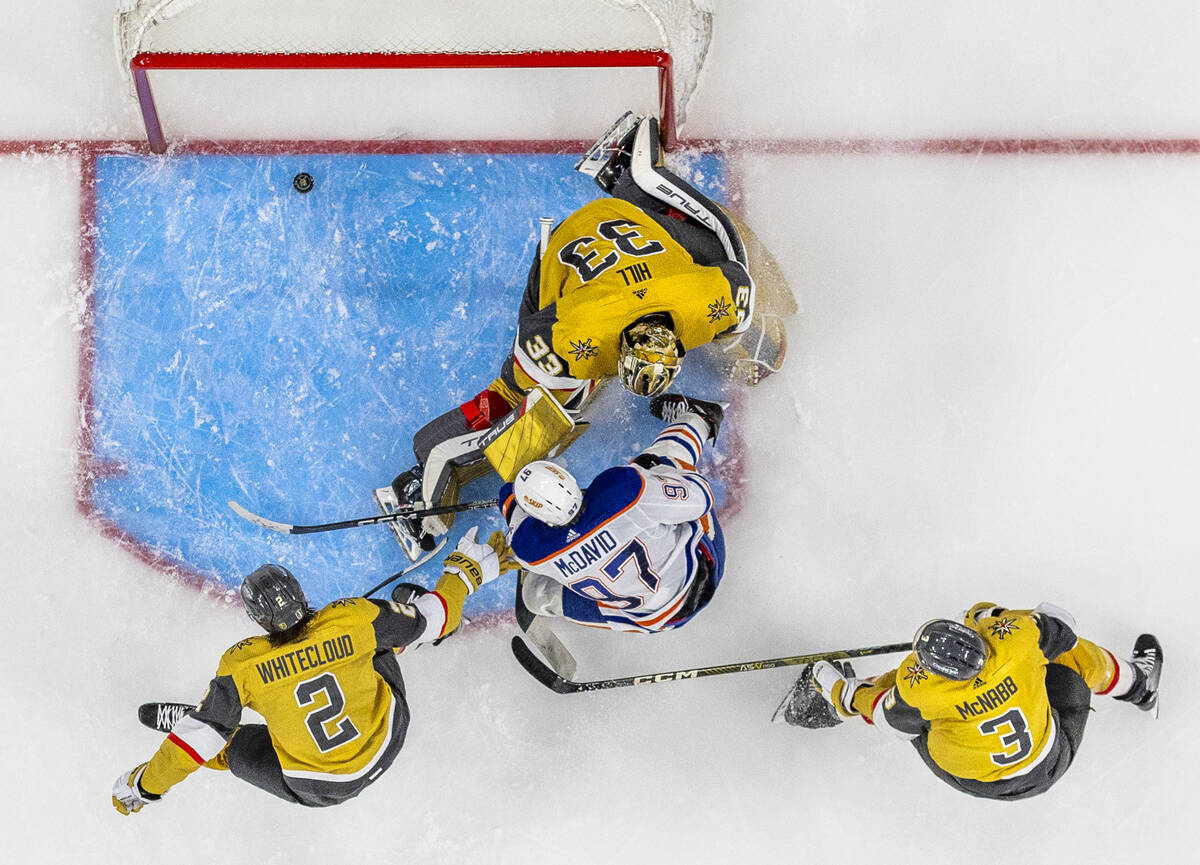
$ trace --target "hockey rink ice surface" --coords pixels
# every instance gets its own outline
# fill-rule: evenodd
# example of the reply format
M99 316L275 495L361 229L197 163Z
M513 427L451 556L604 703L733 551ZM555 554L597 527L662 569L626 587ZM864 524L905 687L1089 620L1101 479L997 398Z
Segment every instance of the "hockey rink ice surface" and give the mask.
M590 179L574 171L575 154L206 155L170 158L100 154L95 167L95 272L91 316L92 377L82 388L90 397L92 463L80 479L87 505L131 542L224 587L238 588L243 574L269 559L302 574L316 604L359 593L407 564L386 526L301 536L281 536L246 523L225 506L229 498L266 517L300 525L351 519L376 513L371 491L414 463L411 440L418 426L486 388L512 346L516 313L537 242L540 215L558 221L600 193ZM583 483L602 468L623 462L651 441L659 423L618 394L607 394L583 443L565 456ZM689 179L721 200L725 160L714 154L689 159ZM467 613L511 611L513 580L507 576L472 598ZM679 384L700 396L724 397L725 384L693 362ZM463 500L494 498L500 482L494 476L466 487ZM411 576L432 586L440 574L439 559ZM314 178L314 188L304 195L293 189L293 176L303 171ZM502 526L498 514L470 514L488 530Z
M109 28L115 0L50 0L16 12L0 62L8 96L0 116L0 215L2 484L6 734L0 742L5 860L33 865L402 862L430 865L597 865L1011 862L1062 865L1181 863L1195 858L1200 583L1200 292L1200 67L1195 3L950 3L717 0L719 29L685 135L720 142L729 197L779 259L799 298L786 369L746 395L734 418L744 431L740 510L725 523L730 565L713 603L683 630L659 636L565 633L587 679L907 640L922 622L984 600L1025 608L1047 600L1071 610L1082 634L1123 655L1143 630L1158 634L1167 656L1159 719L1098 697L1075 765L1048 794L1014 804L972 800L935 780L910 747L859 723L810 732L768 723L794 671L760 671L592 694L557 696L529 678L508 654L515 624L502 618L400 657L414 719L397 763L358 799L330 810L295 809L218 772L197 773L137 817L118 817L108 798L115 776L151 756L161 739L137 723L136 706L148 700L199 700L223 650L254 630L239 607L169 571L186 555L247 567L265 555L324 568L318 544L347 542L348 573L327 575L358 592L394 570L400 551L369 527L322 539L271 537L227 513L225 497L296 522L372 512L368 490L408 464L407 411L369 393L370 423L332 385L400 373L401 361L377 353L367 377L320 345L320 364L295 364L292 397L307 395L300 420L282 396L256 410L251 385L225 415L203 402L213 369L176 370L177 394L150 372L175 356L169 344L142 354L162 329L199 347L204 317L222 330L231 374L260 377L335 324L355 347L395 347L373 331L351 332L382 312L353 306L365 294L393 300L406 275L381 240L360 251L381 273L348 273L340 295L297 283L306 314L284 305L274 343L243 344L249 329L207 298L164 291L168 237L180 248L208 223L162 222L100 236L98 147L112 162L104 203L188 213L182 182L151 186L208 157L142 158L139 120L114 69ZM500 359L542 206L593 194L570 170L573 153L534 192L528 212L492 214L486 249L460 249L461 256L501 254L520 281L475 335L471 368L422 359L423 399L434 412L486 384ZM258 236L280 251L278 214L324 244L308 256L333 256L325 226L303 219L334 186L315 160L237 156L247 163L222 243ZM88 348L135 400L166 402L79 429ZM81 259L142 298L121 313L126 336L93 333L104 298ZM241 304L260 300L249 275L270 270L250 254L208 259ZM244 448L229 431L280 443L292 425L311 427L295 456ZM614 118L577 106L571 129L602 129ZM596 417L636 410L630 398L610 393ZM318 182L306 203L289 186L300 169ZM898 657L856 662L860 676L882 672ZM117 373L118 349L147 366ZM559 117L549 117L537 136L561 138ZM77 489L80 471L99 471L94 488ZM285 138L266 113L255 131ZM112 511L79 513L87 495ZM569 176L579 191L546 190ZM596 429L575 446L600 447Z

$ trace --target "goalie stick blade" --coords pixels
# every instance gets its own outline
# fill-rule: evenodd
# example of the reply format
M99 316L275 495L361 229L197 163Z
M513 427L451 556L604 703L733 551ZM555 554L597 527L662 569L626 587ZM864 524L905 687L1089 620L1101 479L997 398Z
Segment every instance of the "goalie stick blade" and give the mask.
M293 534L296 526L268 519L251 512L233 500L228 500L227 504L236 514L254 525L282 534Z
M575 170L594 178L608 162L617 145L639 124L643 117L634 115L631 111L626 111L604 131L575 166Z
M179 719L187 712L195 708L192 704L165 702L152 702L143 704L138 709L138 719L144 726L161 733L169 733Z

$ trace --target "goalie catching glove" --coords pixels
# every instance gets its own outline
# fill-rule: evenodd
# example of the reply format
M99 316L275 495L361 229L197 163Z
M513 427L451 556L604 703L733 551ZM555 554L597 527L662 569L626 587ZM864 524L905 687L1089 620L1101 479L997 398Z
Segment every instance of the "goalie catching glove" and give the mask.
M840 716L844 718L860 714L852 705L855 692L862 683L853 676L853 671L849 664L842 662L818 661L812 669L813 680L818 691Z
M140 811L144 805L159 800L161 795L150 794L141 788L140 781L148 763L143 763L133 769L122 774L114 783L112 798L114 808L121 814L126 816Z

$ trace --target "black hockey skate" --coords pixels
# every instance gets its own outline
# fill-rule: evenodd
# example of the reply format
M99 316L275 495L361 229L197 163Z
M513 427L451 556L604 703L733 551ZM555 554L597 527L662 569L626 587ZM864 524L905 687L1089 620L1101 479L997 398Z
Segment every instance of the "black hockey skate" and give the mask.
M189 711L195 709L196 705L168 702L154 702L142 704L138 710L138 719L144 726L161 733L169 733L181 717Z
M808 664L802 670L796 681L777 708L771 719L774 723L783 722L789 725L810 729L826 728L840 725L843 721L829 702L821 695L813 678L813 664ZM848 662L834 662L847 678L855 676L853 670Z
M684 413L694 413L707 423L710 430L709 442L715 442L720 428L727 403L706 401L677 394L665 394L651 398L649 408L651 415L668 423L675 423Z
M594 178L598 186L607 193L610 193L618 178L629 166L633 141L638 127L644 118L626 110L597 140L575 166L575 170Z
M1155 636L1150 634L1142 634L1136 639L1132 653L1131 662L1139 673L1138 680L1129 692L1115 699L1131 703L1143 711L1153 712L1157 718L1159 686L1163 663L1163 654L1161 645Z
M402 508L421 503L422 472L419 466L400 474L392 481L391 486L375 489L373 495L383 513L391 514ZM401 519L387 524L410 561L416 562L424 554L433 551L437 545L437 539L423 528L421 517Z

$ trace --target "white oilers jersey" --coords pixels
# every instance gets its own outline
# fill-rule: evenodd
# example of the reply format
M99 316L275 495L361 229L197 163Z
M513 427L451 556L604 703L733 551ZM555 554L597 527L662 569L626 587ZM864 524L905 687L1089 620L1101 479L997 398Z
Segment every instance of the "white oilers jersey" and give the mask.
M584 494L579 517L569 526L550 526L530 517L515 503L509 483L501 491L502 509L510 524L509 540L513 552L527 570L553 578L577 594L595 600L612 626L635 631L656 629L673 617L683 606L697 573L700 540L712 530L710 512L715 501L709 484L701 475L657 466L652 471L629 465L607 469L596 477Z

